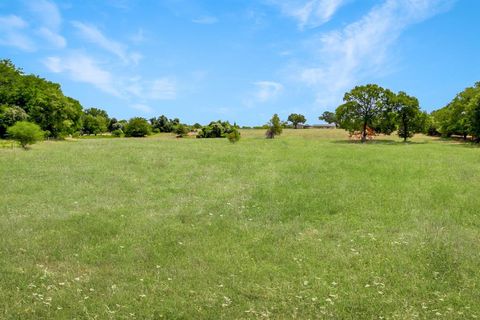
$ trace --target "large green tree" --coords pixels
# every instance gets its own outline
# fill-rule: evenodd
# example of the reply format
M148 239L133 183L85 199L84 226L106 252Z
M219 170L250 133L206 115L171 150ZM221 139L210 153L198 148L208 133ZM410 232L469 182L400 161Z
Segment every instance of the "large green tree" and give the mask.
M384 115L389 106L388 102L391 95L390 91L374 84L367 84L369 85L357 86L344 95L344 103L336 109L336 116L339 126L344 129L351 131L361 131L362 135L362 143L366 142L367 136L367 129L368 127L372 128L382 120L382 115Z

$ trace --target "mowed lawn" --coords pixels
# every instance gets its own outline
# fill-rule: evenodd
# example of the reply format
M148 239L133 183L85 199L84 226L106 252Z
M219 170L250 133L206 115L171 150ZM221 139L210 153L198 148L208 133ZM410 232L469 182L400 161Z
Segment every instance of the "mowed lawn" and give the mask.
M265 140L262 131L242 131L242 141L234 145L223 139L176 139L163 135L140 139L94 139L40 143L27 152L6 147L0 150L0 319L309 319L324 318L347 319L472 319L480 316L480 148L421 136L406 144L391 136L366 145L349 142L343 130L307 130L287 130L278 139Z

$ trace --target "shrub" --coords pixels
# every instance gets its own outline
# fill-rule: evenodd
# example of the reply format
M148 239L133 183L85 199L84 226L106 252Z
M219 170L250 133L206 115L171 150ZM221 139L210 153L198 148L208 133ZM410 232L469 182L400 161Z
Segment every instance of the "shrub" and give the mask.
M234 125L232 126L228 121L224 122L220 121L212 121L209 125L202 127L202 128L198 133L197 138L222 138L227 137L225 136L238 128Z
M144 137L151 134L151 127L147 121L146 119L139 117L135 117L131 119L130 119L127 125L126 124L125 135L128 137Z
M182 137L188 134L189 130L190 129L186 126L182 124L175 125L174 132L177 136L178 137Z
M228 140L232 143L235 143L239 141L240 139L240 132L238 130L234 129L233 131L228 134L227 135Z
M280 135L281 134L283 130L282 125L280 119L277 114L274 114L268 125L268 128L266 134L266 138L269 139L273 139L276 135Z
M112 136L117 137L121 137L125 134L124 133L121 129L117 129L115 130L114 130L111 132Z
M27 149L27 146L36 143L44 138L44 133L38 125L30 122L23 121L19 121L12 126L7 129L7 133L11 139L18 141L24 149Z

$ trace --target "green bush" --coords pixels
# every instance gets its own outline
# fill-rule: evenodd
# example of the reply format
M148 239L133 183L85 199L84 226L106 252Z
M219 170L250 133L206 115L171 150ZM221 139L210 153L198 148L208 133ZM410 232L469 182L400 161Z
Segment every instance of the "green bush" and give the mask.
M268 128L266 132L266 138L269 139L273 139L276 135L280 135L281 134L283 130L282 125L280 119L277 114L274 114L272 118L269 122L268 124Z
M241 136L240 137L240 132L238 130L234 129L233 131L228 134L227 133L227 138L231 143L235 143L239 141Z
M175 125L174 132L177 136L178 137L183 137L188 134L189 130L188 126L186 126L182 124Z
M148 123L146 119L139 117L135 117L131 119L130 119L127 125L126 124L125 135L128 137L144 137L151 134L151 127L149 123Z
M10 138L19 142L24 149L27 149L27 146L35 143L39 141L43 140L45 134L38 125L30 122L23 121L19 121L12 126L7 129L7 133Z
M111 132L112 136L117 137L121 137L125 134L124 133L121 129L117 129L115 130L114 130Z
M237 129L235 125L231 125L228 121L224 122L220 121L212 121L209 125L202 127L202 129L198 131L197 138L223 138L227 136L227 135Z

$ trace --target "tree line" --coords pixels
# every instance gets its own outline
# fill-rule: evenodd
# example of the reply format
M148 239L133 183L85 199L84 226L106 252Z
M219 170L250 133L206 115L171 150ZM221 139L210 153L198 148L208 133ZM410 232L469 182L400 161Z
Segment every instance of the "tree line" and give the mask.
M199 124L189 125L182 123L179 118L170 119L163 115L149 119L135 117L128 120L119 120L109 116L106 111L98 108L83 108L79 101L64 95L59 84L54 83L34 75L27 75L10 60L0 60L0 138L20 136L21 131L29 132L31 136L37 137L41 135L54 138L63 138L67 136L94 135L109 133L114 136L143 137L153 133L170 132L182 137L194 131L196 138L227 138L234 143L240 139L239 127L236 123L231 124L227 121L213 121L206 125ZM327 111L322 114L319 119L355 134L360 135L362 142L366 142L369 132L380 133L389 135L395 132L406 141L416 133L446 136L444 137L458 136L478 142L480 138L480 81L462 91L446 106L430 113L421 110L418 99L402 91L397 93L374 84L358 86L345 93L342 104L333 112ZM267 124L260 127L267 129L266 138L272 138L281 133L283 127L299 128L308 121L303 114L291 113L286 121L281 121L276 113ZM8 131L18 123L17 128Z

